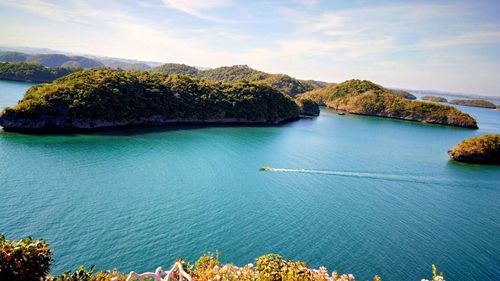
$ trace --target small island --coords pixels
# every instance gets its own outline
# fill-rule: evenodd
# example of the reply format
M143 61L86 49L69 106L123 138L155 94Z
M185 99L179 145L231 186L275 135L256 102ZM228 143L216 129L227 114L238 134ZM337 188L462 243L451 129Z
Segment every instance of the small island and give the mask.
M354 114L375 116L421 122L424 123L431 123L478 129L477 124L474 118L467 114L451 106L421 101L414 101L405 99L392 93L383 87L372 82L364 80L349 80L342 83L311 91L299 96L302 98L308 98L335 110Z
M462 141L450 150L448 152L452 160L469 163L474 163L491 164L500 165L500 134L487 134L481 136L469 138Z
M393 94L409 100L416 100L416 96L406 91L397 89L387 89L389 92Z
M447 102L447 99L442 97L434 96L424 96L420 99L427 101L436 102Z
M5 130L30 132L31 131L53 131L57 132L133 126L194 124L276 124L297 119L301 109L293 99L266 83L248 82L224 83L197 79L182 75L167 75L142 71L124 71L100 69L92 69L77 72L56 80L49 84L40 84L29 89L21 101L13 107L6 108L0 115L0 124Z
M456 100L452 100L448 103L459 105L475 107L489 108L494 109L496 108L496 105L489 101L485 100L462 100L454 99Z

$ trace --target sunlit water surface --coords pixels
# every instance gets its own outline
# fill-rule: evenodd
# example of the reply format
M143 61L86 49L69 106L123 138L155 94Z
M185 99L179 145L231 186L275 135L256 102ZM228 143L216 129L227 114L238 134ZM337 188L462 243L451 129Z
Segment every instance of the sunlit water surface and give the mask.
M500 133L500 111L460 106L478 120L480 130L474 130L350 115L340 116L325 108L318 118L306 119L276 127L228 127L130 130L89 135L33 136L0 132L0 232L12 239L30 235L48 240L54 251L53 274L79 266L96 264L98 269L116 268L122 271L150 271L161 265L167 267L179 256L191 261L208 251L220 250L223 260L242 265L265 253L275 252L292 259L305 260L312 267L323 265L342 272L354 272L358 280L370 279L377 273L385 280L417 280L430 273L431 264L436 263L449 280L500 280L500 167L461 164L448 161L447 150L464 138L491 132ZM0 106L15 104L29 85L21 83L0 81ZM260 165L283 169L273 172L259 171Z

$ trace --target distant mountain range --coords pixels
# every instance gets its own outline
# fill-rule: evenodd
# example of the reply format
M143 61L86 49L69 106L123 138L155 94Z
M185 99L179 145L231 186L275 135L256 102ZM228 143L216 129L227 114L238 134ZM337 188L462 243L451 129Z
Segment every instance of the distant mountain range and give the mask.
M26 62L39 63L46 67L78 67L82 68L103 67L120 68L130 70L146 70L164 64L160 62L135 60L129 59L105 57L86 55L65 53L54 50L43 48L11 47L0 47L0 62Z
M451 97L461 97L471 99L482 99L496 101L500 101L500 96L490 96L473 94L459 93L453 93L440 91L432 90L410 90L410 91L421 94L426 95L442 96Z
M292 96L312 89L325 87L334 83L312 80L302 80L293 78L285 74L271 74L253 69L245 65L228 66L213 68L198 66L189 66L184 64L166 63L154 61L146 61L118 58L104 57L82 54L71 54L47 48L14 47L0 46L0 62L27 62L38 63L46 67L60 67L83 68L103 67L118 68L128 70L150 70L167 74L172 73L182 73L194 77L226 82L241 79L252 81L262 81L269 82ZM454 93L432 90L427 90L393 89L394 93L409 99L415 99L407 92L414 92L426 95L431 95L461 97L473 99L477 98L500 101L500 97L479 95L474 94Z

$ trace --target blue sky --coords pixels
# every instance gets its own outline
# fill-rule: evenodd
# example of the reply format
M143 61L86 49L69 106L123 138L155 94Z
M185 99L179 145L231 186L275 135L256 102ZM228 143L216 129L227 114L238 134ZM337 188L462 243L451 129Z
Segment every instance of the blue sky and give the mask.
M167 62L185 63L191 65L214 67L225 65L243 64L272 73L286 73L299 78L338 82L353 78L368 79L386 86L419 89L430 89L500 96L500 7L500 1L338 1L304 0L287 1L191 0L158 0L140 1L118 0L60 1L38 0L0 0L0 45L50 48L69 52Z

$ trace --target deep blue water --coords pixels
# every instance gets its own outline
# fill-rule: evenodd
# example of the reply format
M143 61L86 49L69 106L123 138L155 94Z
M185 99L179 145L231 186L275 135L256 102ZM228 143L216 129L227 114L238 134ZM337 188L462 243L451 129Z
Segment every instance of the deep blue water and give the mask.
M330 271L354 272L358 280L371 280L376 272L385 280L417 280L430 275L431 264L435 262L448 280L500 280L500 167L462 164L448 161L447 150L464 138L491 132L500 133L500 111L460 106L478 120L480 130L473 130L379 118L348 115L340 116L325 108L317 119L306 119L276 127L230 127L128 130L102 134L54 136L30 136L0 131L0 232L13 239L29 235L48 240L55 252L53 274L85 264L96 264L98 269L118 268L123 271L150 271L161 265L167 268L177 256L193 261L207 251L219 250L223 260L242 265L265 253L276 252L288 258L307 261L310 266L327 266ZM25 84L0 81L0 101L2 106L15 103L27 88ZM307 170L303 171L265 172L258 170L259 166Z

